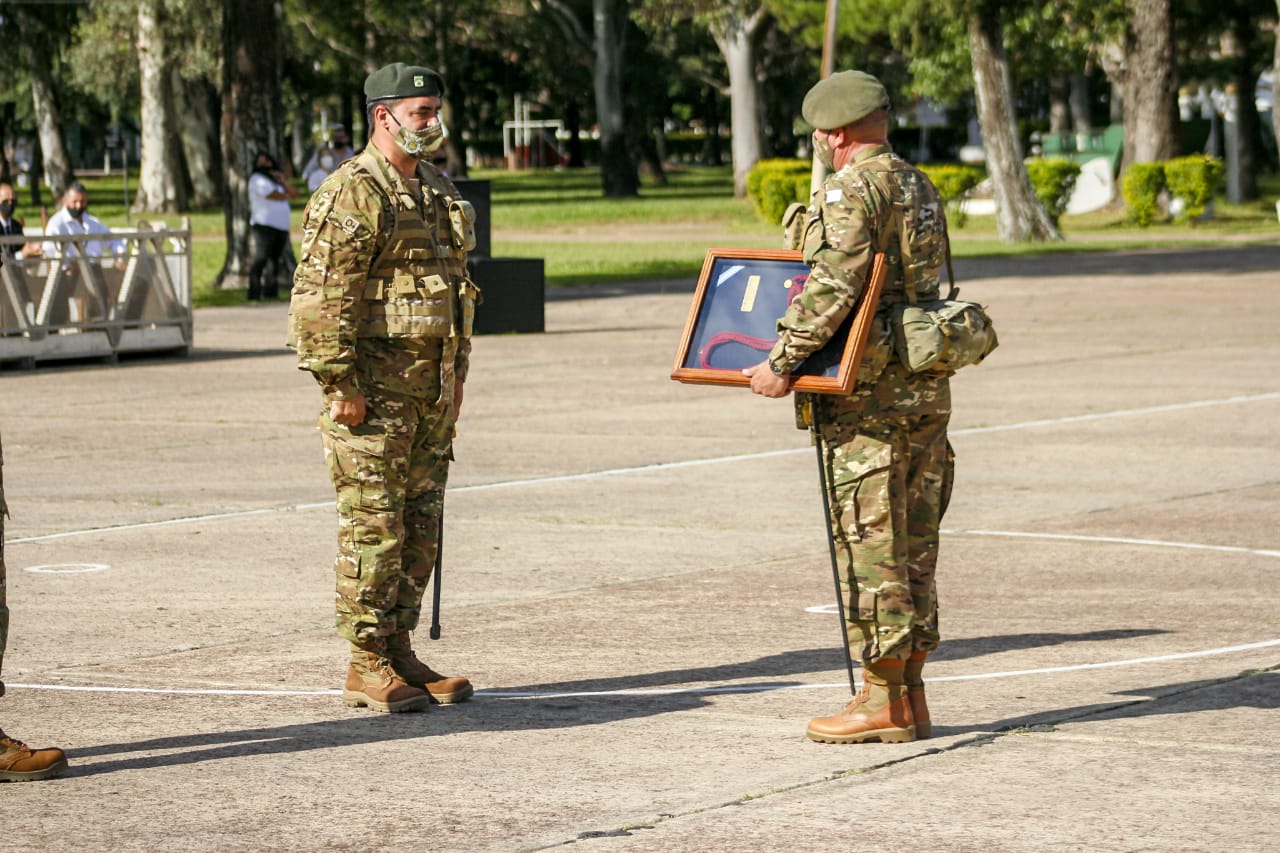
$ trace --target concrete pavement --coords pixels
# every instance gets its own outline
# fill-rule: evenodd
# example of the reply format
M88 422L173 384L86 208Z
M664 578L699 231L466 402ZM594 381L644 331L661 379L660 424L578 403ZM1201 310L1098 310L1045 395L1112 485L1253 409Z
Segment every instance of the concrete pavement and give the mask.
M691 282L552 294L545 335L478 338L447 503L444 638L418 641L436 668L473 677L474 701L419 714L381 715L345 708L337 695L346 655L331 626L334 520L314 422L319 394L283 347L284 305L199 310L193 358L0 370L12 625L0 726L32 744L65 746L72 770L58 781L0 785L0 821L7 849L392 850L982 850L1272 850L1280 846L1274 732L1280 725L1280 501L1279 247L1248 247L960 262L964 296L989 304L1002 340L991 360L955 379L953 429L959 468L938 571L944 644L927 669L935 736L912 744L832 746L805 741L805 720L837 709L848 697L812 451L784 402L757 399L740 389L682 386L667 379L690 298Z

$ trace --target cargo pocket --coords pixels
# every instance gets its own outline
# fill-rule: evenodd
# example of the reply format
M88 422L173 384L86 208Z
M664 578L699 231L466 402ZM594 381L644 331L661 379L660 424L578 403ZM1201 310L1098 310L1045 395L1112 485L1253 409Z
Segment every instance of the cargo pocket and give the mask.
M893 355L893 335L887 318L878 311L873 317L867 340L858 369L856 381L857 385L871 385L878 381Z
M326 459L336 491L340 515L347 514L352 510L367 510L382 511L390 509L392 505L387 489L386 433L364 424L348 427L334 423L327 414L322 417L322 430Z
M892 446L883 442L859 437L842 449L844 453L833 453L831 471L834 496L834 508L839 514L839 523L850 541L862 541L867 537L869 529L888 527L890 516L888 493L888 476L892 459ZM826 438L829 447L836 448L830 438Z

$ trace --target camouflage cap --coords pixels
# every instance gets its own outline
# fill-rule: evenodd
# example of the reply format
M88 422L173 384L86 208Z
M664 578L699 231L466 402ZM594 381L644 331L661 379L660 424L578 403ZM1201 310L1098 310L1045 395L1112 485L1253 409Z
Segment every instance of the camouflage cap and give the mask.
M365 81L364 90L367 103L373 103L378 101L411 97L444 97L446 90L445 83L441 75L433 69L421 66L411 66L404 63L395 63L385 66L370 74Z
M879 108L888 107L890 102L886 89L878 79L861 71L850 70L835 73L817 83L807 92L802 105L802 117L813 127L820 130L833 130L859 120Z

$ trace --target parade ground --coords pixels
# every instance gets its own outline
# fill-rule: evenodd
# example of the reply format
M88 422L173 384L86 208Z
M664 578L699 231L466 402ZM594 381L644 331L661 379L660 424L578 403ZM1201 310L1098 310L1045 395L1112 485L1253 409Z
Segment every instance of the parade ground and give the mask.
M546 306L546 333L477 338L446 504L441 640L416 639L421 656L442 672L470 676L478 690L472 702L389 716L343 706L346 648L332 628L335 513L316 428L320 392L284 347L287 305L199 309L192 356L0 368L11 626L0 727L33 745L65 747L72 767L56 781L0 784L0 828L4 850L785 851L1280 850L1280 332L1280 246L1239 246L958 261L963 296L988 304L1002 343L988 361L955 377L952 439L959 459L938 572L943 645L925 670L934 736L908 744L820 745L804 738L807 718L836 712L849 696L813 449L794 423L790 402L756 398L741 388L682 385L668 379L692 296L692 280L553 292Z

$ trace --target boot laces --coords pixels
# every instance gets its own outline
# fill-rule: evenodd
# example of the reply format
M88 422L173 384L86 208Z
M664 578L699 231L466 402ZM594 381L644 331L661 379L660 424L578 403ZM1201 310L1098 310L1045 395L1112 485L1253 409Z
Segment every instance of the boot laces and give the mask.
M31 751L29 747L23 742L0 732L0 745L6 746L12 750L22 750Z

